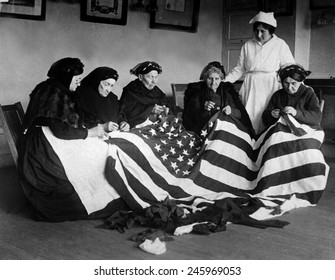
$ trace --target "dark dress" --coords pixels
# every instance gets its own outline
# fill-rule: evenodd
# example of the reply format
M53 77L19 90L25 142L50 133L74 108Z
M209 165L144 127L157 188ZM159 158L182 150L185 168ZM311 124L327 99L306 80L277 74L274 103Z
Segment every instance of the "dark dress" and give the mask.
M87 137L87 130L80 127L80 121L78 115L75 110L73 100L71 96L72 93L56 80L52 79L48 79L37 86L32 93L30 97L30 101L25 115L24 124L26 131L21 140L19 151L18 167L19 171L19 179L26 197L33 207L35 211L35 219L56 222L69 220L102 218L111 214L120 208L124 207L124 203L120 200L116 200L109 204L103 209L89 215L74 188L68 179L62 164L57 155L43 133L41 126L48 126L55 136L62 139L83 139Z
M240 121L247 129L249 133L254 135L250 119L243 105L239 99L238 94L235 90L233 84L221 82L216 92L215 92L208 88L207 84L203 80L198 82L188 84L185 94L184 99L183 124L186 129L190 131L194 131L195 133L200 134L201 130L214 114L228 105L230 105L232 111L230 116L234 117ZM204 105L207 100L215 102L215 108L210 111L205 110Z
M124 86L122 94L120 101L120 113L125 117L131 128L135 127L137 125L142 123L148 119L152 113L152 110L155 104L160 105L164 105L170 108L169 102L164 93L156 86L152 90L148 90L142 83L139 79L131 81L125 88Z
M314 128L320 128L320 125L322 117L319 100L314 91L311 87L301 84L298 90L295 94L291 94L287 93L284 89L279 90L273 94L266 108L263 113L262 118L265 125L269 126L273 124L279 120L271 115L272 110L277 109L282 109L287 106L291 106L297 110L297 115L294 117L299 123L308 125Z

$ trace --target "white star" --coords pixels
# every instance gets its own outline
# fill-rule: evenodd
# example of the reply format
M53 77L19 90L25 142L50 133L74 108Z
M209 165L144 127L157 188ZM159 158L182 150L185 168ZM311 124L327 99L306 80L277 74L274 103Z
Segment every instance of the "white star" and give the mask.
M160 125L159 130L160 132L164 132L164 128L161 126Z
M156 144L155 145L154 149L158 150L157 151L157 152L161 151L160 145Z
M213 122L209 122L209 127L213 127Z
M171 132L175 131L175 129L172 125L170 131Z
M185 155L189 155L188 151L184 149L182 153Z
M194 146L194 141L192 139L189 144L189 145L192 149Z
M165 154L161 156L161 157L163 161L167 160L168 156L166 153Z
M171 146L170 151L173 155L176 154L175 150L176 149L172 147Z
M183 175L186 176L190 174L191 173L187 170L185 171L183 171Z
M176 169L175 171L176 175L180 170L181 169Z
M177 145L181 148L183 145L181 140L177 140Z
M144 138L148 139L150 138L146 135L142 134Z
M171 162L171 167L174 169L178 168L177 163L175 162Z
M169 140L172 135L172 133L170 132L165 133L168 135L169 138Z
M152 136L157 135L155 130L152 128L151 127L150 132L152 135Z
M180 162L181 162L185 159L184 158L182 155L178 155L180 156L176 159Z
M167 122L164 122L162 126L166 129L167 125L168 126Z
M193 166L195 162L194 163L193 159L188 159L188 163L187 164L191 166Z
M207 135L207 130L202 130L201 132L201 136L206 137Z
M205 139L204 143L206 145L210 144L209 143L209 141L206 137L206 141Z
M167 145L167 141L165 140L161 140L161 142L165 145Z

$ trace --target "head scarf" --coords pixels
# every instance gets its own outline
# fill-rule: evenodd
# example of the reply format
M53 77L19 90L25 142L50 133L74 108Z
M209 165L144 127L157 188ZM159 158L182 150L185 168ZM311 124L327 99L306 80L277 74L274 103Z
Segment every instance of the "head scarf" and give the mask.
M265 13L265 12L260 11L255 17L250 20L249 24L254 24L256 22L262 22L270 25L274 27L277 27L277 22L275 18L274 17L274 13L272 12Z
M205 80L208 72L211 69L216 69L222 72L223 76L223 79L226 75L225 70L223 65L219 64L221 63L217 61L214 61L207 64L202 71L200 75L200 80Z
M161 74L162 72L162 67L157 63L153 61L146 61L138 64L130 70L130 73L137 76L140 74L144 75L154 70L158 72L158 74Z
M48 77L53 78L57 80L67 88L70 86L73 76L79 75L83 73L84 68L84 64L77 58L66 57L57 61L52 64L47 74Z
M101 81L111 78L117 80L119 76L116 70L112 68L104 66L105 67L99 67L95 69L86 76L82 81L81 86L77 89L78 95L78 105L84 112L88 113L95 118L98 123L111 121L116 122L118 121L119 106L118 103L117 96L111 92L105 97L101 96L98 89Z
M307 71L301 66L297 64L291 64L287 66L284 66L280 69L278 70L278 74L282 82L288 77L289 77L299 82L301 82L305 80L305 78L311 74L311 71Z

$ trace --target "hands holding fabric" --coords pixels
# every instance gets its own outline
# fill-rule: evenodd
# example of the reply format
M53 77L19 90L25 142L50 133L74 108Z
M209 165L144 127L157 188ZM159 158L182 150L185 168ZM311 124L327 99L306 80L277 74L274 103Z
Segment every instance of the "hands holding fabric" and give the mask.
M291 106L286 106L285 108L281 110L282 109L275 109L271 111L271 115L275 118L279 118L281 114L281 112L285 114L291 114L292 116L296 116L297 114L297 110Z

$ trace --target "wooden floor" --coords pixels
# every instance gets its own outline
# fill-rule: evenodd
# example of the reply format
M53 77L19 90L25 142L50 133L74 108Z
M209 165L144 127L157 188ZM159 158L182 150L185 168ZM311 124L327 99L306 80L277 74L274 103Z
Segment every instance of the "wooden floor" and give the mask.
M24 198L18 184L16 171L14 167L0 168L0 258L4 260L110 260L152 260L191 260L195 259L242 260L335 260L335 157L335 146L324 146L324 151L327 161L331 167L327 187L321 200L317 206L294 210L280 218L291 223L283 229L274 228L260 229L239 225L228 225L226 231L207 236L191 234L175 237L173 241L167 242L167 249L166 253L156 256L143 251L137 247L135 242L128 240L131 236L145 229L142 228L132 229L122 234L116 231L95 228L102 221L81 221L58 223L35 222L30 217L29 209L24 205Z

